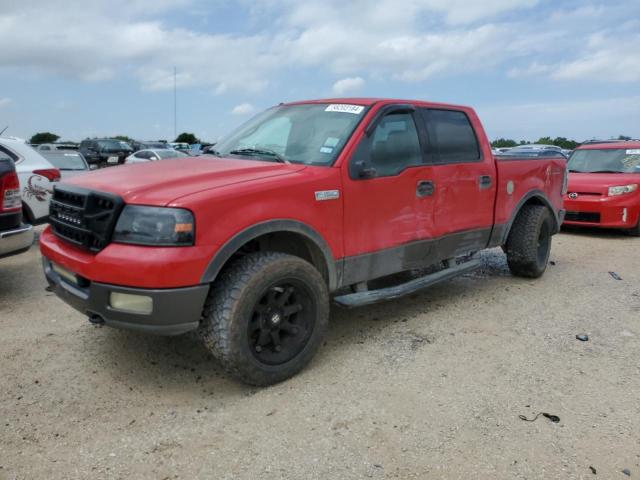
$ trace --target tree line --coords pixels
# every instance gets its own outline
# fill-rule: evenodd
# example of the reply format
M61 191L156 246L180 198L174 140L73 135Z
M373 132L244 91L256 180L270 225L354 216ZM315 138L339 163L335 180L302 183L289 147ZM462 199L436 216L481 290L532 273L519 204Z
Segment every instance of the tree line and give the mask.
M500 138L491 142L491 146L494 148L510 148L523 145L532 144L539 144L554 145L565 149L572 150L584 142L580 142L562 137L551 138L547 136L539 138L537 141L533 142L522 140L518 142L512 139ZM617 140L631 140L631 137L623 135L619 135Z
M499 138L491 142L492 148L510 148L522 145L532 144L530 143L540 144L555 145L564 149L572 150L584 142L580 142L562 137L553 138L549 137L541 137L537 141L533 142L524 140L516 141L512 139ZM28 143L34 144L53 143L60 139L59 135L49 132L39 132L32 136ZM192 133L184 132L177 136L174 142L193 144L204 143ZM111 138L132 143L133 139L125 135L117 135ZM617 140L631 140L631 136L619 135Z
M60 139L59 135L49 132L40 132L35 134L30 138L29 143L38 145L48 143L54 143ZM194 144L203 143L196 136L194 133L184 132L177 136L174 142L183 143ZM134 141L131 137L124 135L117 135L109 138L112 138L130 143ZM74 142L64 142L67 143L76 143Z

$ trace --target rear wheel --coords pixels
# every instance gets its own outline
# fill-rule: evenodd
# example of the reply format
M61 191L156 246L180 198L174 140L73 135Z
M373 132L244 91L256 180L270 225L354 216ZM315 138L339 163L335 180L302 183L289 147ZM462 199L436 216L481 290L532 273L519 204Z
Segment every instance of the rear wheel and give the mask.
M289 378L302 369L314 355L322 339L328 323L329 309L329 298L326 285L321 275L311 264L300 258L282 253L267 252L250 254L237 260L214 283L205 306L200 332L205 344L227 371L244 382L255 385L269 385Z
M546 207L537 205L527 205L519 212L510 231L506 246L507 261L512 274L523 277L534 278L540 277L546 269L550 253L551 245L552 220L549 211Z

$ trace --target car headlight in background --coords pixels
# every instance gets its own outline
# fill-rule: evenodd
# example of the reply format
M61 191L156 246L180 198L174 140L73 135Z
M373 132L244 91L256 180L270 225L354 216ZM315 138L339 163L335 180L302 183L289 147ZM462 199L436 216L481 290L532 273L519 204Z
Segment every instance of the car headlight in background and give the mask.
M123 210L116 225L113 238L114 242L140 245L159 246L189 246L194 244L195 236L195 225L193 215L190 211L178 208L155 207L127 205Z
M628 184L630 185L616 186L609 187L608 192L608 196L616 196L625 194L633 192L638 188L638 184Z

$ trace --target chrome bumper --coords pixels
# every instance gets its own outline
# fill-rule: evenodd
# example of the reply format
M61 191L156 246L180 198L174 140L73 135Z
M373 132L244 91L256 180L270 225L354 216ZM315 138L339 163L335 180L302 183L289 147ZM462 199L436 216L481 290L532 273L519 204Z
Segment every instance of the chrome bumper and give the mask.
M29 249L33 243L34 239L34 233L32 225L23 225L19 227L11 230L0 232L0 257L3 257L21 253Z

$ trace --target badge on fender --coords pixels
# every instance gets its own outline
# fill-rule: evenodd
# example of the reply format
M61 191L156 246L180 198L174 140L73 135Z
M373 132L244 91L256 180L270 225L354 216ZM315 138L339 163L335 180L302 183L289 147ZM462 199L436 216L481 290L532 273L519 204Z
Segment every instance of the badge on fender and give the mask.
M338 199L340 195L338 190L327 190L325 191L316 191L315 193L315 197L316 201L322 201Z

